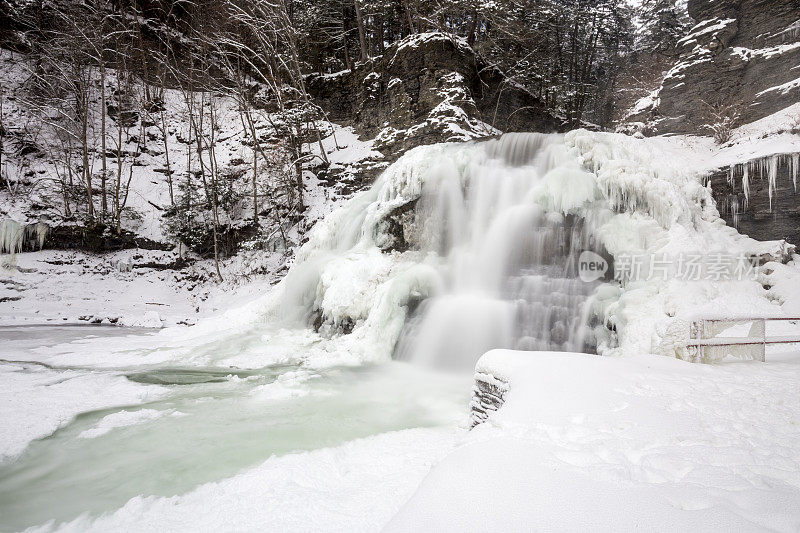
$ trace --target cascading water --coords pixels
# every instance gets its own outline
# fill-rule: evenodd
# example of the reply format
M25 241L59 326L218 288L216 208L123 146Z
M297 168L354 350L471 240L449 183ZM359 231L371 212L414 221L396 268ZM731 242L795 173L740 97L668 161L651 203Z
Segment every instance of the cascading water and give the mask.
M440 293L422 302L414 316L408 320L395 351L397 358L443 367L465 367L473 364L482 353L493 348L579 351L592 349L586 304L597 284L584 282L577 277L577 259L581 251L595 247L582 217L549 209L537 200L547 176L562 165L566 156L561 135L509 134L472 149L484 151L485 157L476 158L461 171L451 165L442 165L428 174L415 212L415 226L421 230L420 246L424 252L441 257L440 270L443 282Z
M419 366L386 361L393 355L429 365L472 371L480 353L494 347L592 351L608 355L655 353L685 358L686 321L701 306L714 310L746 303L747 309L774 309L759 281L622 280L621 284L580 281L575 274L577 253L588 249L613 255L622 267L625 256L691 253L762 254L764 245L739 234L720 219L710 191L687 162L640 138L578 130L562 135L517 134L486 142L427 146L411 150L389 167L369 190L362 191L316 225L284 280L259 298L187 328L171 328L150 336L103 339L102 329L76 333L63 328L30 328L1 332L4 361L0 361L11 407L2 445L28 446L21 456L0 463L0 530L53 529L63 520L77 520L66 528L108 530L117 518L146 517L161 525L159 509L179 509L196 495L225 494L255 482L271 495L294 492L293 472L329 471L331 457L353 457L370 479L381 455L361 455L359 442L332 451L339 444L383 432L410 438L404 449L420 446L420 434L456 443L438 430L463 422L472 376L429 371ZM42 242L44 226L24 228L11 222L0 224L0 248L14 252ZM297 452L322 448L307 464ZM292 507L297 497L277 502L276 508ZM378 439L377 446L393 454L397 449ZM290 474L273 476L276 463ZM727 293L741 294L745 299L727 299ZM311 479L310 495L321 492ZM265 470L243 470L263 463Z

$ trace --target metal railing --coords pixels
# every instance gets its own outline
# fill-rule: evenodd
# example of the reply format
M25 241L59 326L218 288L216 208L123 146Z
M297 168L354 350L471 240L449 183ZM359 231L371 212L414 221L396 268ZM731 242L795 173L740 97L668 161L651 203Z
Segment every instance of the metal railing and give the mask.
M695 349L697 355L703 355L706 348L729 346L755 346L759 347L757 354L761 362L766 362L766 344L787 344L800 343L800 334L792 335L780 335L766 336L766 322L771 321L800 321L800 317L736 317L734 318L717 318L695 319L690 326L690 338L688 347ZM715 337L710 330L714 323L722 323L739 324L753 322L747 336L741 337Z

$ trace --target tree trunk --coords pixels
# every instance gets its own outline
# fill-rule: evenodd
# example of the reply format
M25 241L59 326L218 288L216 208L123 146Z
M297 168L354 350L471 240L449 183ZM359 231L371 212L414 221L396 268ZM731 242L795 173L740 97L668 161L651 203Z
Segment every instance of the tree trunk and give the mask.
M254 146L253 155L253 177L252 181L253 203L253 219L254 225L258 226L259 222L258 203L257 176L258 175L257 170L258 161L257 160L258 152Z
M3 138L5 131L3 123L3 102L4 96L2 87L0 87L0 180L3 176L3 164L2 166L3 158ZM6 186L8 183L6 180Z
M91 171L89 167L88 142L88 94L84 94L80 95L82 108L82 127L81 134L83 171L87 195L89 223L92 223L94 218L93 193L92 188ZM88 87L82 89L88 92Z
M107 179L106 135L106 99L105 76L105 68L103 58L101 52L100 63L101 106L101 146L102 154L101 189L102 193L101 206L101 220L105 221L107 214L107 189L106 185Z
M209 151L209 159L211 174L212 188L213 240L215 269L221 283L224 280L220 270L219 261L218 228L219 222L219 208L217 200L218 166L215 153L215 130L217 126L215 110L212 94L210 105L210 113L211 127Z
M342 35L343 49L346 69L352 71L353 67L352 61L350 57L348 44L347 33L347 22L348 20L344 13L344 2L342 5Z
M363 62L367 61L368 57L368 53L366 39L364 24L361 9L359 3L360 0L354 0L355 9L356 15L356 19L358 28L360 45L360 54L361 52L360 60Z
M160 113L161 117L161 125L165 155L166 173L169 191L170 202L173 207L175 205L174 196L171 166L169 157L168 134L165 121L165 113L163 108Z
M123 124L121 115L122 111L121 86L121 71L117 68L116 76L117 80L117 106L118 110L117 121L117 172L114 196L114 216L118 221L121 208L120 203L121 184L123 163L122 148ZM118 222L116 226L118 235L120 231L120 225Z
M467 37L467 41L470 46L474 45L476 38L476 33L478 17L477 8L474 7L471 14L471 18L470 25L468 31Z
M410 34L415 34L416 32L410 7L407 0L403 0L404 11L405 13Z

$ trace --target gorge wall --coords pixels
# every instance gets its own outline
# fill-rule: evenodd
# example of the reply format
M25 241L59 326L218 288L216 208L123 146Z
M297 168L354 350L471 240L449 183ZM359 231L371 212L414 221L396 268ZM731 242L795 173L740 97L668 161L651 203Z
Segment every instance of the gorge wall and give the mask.
M800 0L688 0L689 14L697 23L679 43L680 56L655 93L642 101L628 120L642 122L646 133L692 133L709 134L707 124L726 116L737 117L734 122L748 123L776 112L800 100Z
M714 172L708 179L721 216L731 225L742 233L759 240L777 240L784 239L796 246L800 241L800 211L798 185L800 174L800 153L785 153L754 159Z

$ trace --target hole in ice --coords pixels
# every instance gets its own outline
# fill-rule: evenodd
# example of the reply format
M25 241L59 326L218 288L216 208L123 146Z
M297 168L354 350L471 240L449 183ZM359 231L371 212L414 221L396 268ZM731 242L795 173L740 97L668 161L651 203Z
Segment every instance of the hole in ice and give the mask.
M188 385L206 383L219 383L228 381L232 375L242 379L256 375L263 375L264 371L255 371L236 369L184 368L160 368L126 374L126 378L134 382L146 384L169 385ZM279 373L276 368L275 374Z

